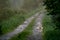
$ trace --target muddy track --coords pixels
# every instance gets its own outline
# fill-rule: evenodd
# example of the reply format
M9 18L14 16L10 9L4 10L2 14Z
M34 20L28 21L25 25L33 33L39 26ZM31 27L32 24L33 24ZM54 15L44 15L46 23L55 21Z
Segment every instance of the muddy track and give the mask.
M33 31L31 35L30 34L28 38L26 39L28 40L42 40L42 31L43 29L42 24L42 20L44 16L43 12L39 12L42 13L37 17L35 21L35 25L33 26L33 30L31 31Z
M0 40L8 40L12 37L23 31L24 31L24 30L29 24L33 19L39 15L39 13L36 13L36 14L32 16L25 21L24 22L24 23L18 26L15 30L4 35L0 37Z

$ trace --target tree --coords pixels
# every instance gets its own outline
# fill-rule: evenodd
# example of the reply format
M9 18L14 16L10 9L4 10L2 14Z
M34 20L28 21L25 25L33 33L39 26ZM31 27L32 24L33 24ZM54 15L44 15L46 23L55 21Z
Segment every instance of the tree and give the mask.
M49 15L52 15L52 19L58 29L60 29L60 0L45 0L44 2L46 6L47 11L48 9Z

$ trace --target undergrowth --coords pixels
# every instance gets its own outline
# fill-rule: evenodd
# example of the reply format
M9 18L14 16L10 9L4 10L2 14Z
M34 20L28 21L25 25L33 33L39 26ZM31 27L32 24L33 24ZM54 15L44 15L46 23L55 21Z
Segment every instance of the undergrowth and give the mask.
M17 11L15 11L15 12L11 10L12 11L5 11L5 15L6 14L5 16L3 11L3 13L4 17L1 15L3 18L3 20L1 17L0 23L0 35L2 35L12 31L18 26L23 23L26 19L35 14L36 10L34 11L32 11L29 13L23 10ZM1 20L2 20L2 21L1 22Z
M14 37L9 40L27 40L27 38L31 33L32 35L32 30L35 23L35 19L33 19L29 25L28 25L26 29Z
M60 40L60 31L57 29L55 29L56 27L54 23L52 22L51 15L45 15L44 19L43 20L43 40Z

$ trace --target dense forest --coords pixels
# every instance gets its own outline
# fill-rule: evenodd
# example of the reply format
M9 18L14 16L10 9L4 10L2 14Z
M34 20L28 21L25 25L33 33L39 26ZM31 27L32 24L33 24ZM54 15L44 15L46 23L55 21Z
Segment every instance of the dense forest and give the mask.
M46 27L45 32L44 36L45 34L44 39L45 40L60 40L60 30L59 32L60 28L60 0L44 0L44 5L46 6L45 10L46 9L48 13L47 12L47 16L51 16L52 17L48 17L46 22L45 23L47 26L44 27ZM46 31L47 28L48 31ZM49 29L50 27L50 31ZM49 20L48 21L48 19L49 19ZM46 23L47 23L48 24L46 24Z
M60 3L59 2L60 0L47 0L45 1L46 7L46 9L50 12L48 13L52 15L52 17L53 21L58 29L60 29Z

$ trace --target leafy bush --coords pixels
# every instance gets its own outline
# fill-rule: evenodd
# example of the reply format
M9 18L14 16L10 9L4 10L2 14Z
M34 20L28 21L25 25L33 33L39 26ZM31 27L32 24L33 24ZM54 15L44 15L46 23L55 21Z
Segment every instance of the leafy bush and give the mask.
M58 30L53 30L51 31L47 31L44 35L44 40L60 40L60 31Z
M45 17L43 19L43 24L42 22L43 26L43 40L57 40L59 37L58 35L60 35L59 32L60 34L59 30L55 30L56 26L52 21L51 15L45 15ZM57 39L55 39L55 38L56 38Z
M52 15L52 19L57 28L60 29L60 20L59 22L60 18L60 0L45 0L46 9L48 10L50 15Z
M20 24L23 23L24 19L25 21L25 15L22 14L24 13L21 13L17 14L19 13L16 14L8 19L3 21L2 21L0 26L3 34L13 30L15 28Z
M45 15L42 22L43 26L44 30L43 28L43 33L45 33L47 31L54 30L55 28L55 26L53 22L52 23L51 14L50 16L46 15Z

